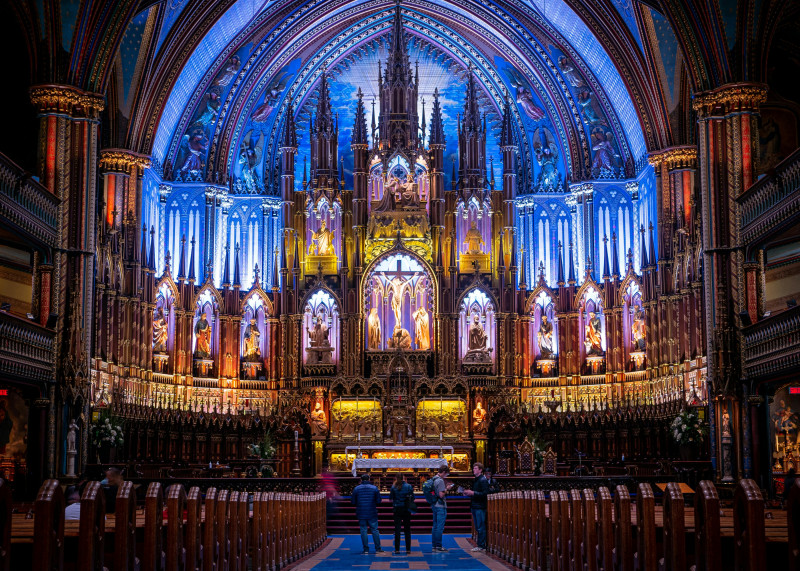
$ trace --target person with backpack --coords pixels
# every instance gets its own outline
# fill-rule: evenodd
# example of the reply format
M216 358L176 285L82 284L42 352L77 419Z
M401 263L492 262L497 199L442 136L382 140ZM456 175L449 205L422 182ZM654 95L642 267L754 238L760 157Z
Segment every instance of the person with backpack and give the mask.
M367 531L368 526L372 534L376 553L382 553L380 542L380 536L378 528L378 517L377 506L382 500L378 488L374 485L370 483L370 478L368 474L361 475L361 483L354 490L351 497L351 503L356 506L356 514L359 521L361 537L363 549L362 554L369 554Z
M438 469L438 473L432 478L426 481L423 486L423 490L426 500L431 507L433 514L432 537L432 552L445 552L448 550L442 546L442 538L447 514L446 499L445 500L446 490L453 486L445 482L446 477L450 471L448 466L445 464Z
M473 472L475 479L472 486L472 490L464 490L464 495L471 498L470 506L477 535L477 546L471 550L477 552L486 550L487 543L486 534L487 508L487 497L489 493L489 485L483 473L484 468L482 463L476 462L473 466Z
M390 490L390 501L392 501L395 527L394 544L394 555L400 554L400 539L401 523L404 529L406 554L409 554L411 550L411 517L412 513L416 513L416 508L412 486L406 482L403 473L397 473L394 483Z

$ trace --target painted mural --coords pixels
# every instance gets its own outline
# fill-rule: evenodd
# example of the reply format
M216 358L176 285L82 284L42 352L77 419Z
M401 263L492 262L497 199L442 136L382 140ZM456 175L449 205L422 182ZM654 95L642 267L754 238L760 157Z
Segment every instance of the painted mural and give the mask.
M0 477L13 479L16 471L25 466L26 462L27 440L29 409L21 395L13 389L1 389L0 394L0 432Z
M776 392L774 398L769 407L769 422L772 456L772 471L775 476L776 485L782 485L782 475L788 473L792 468L796 472L800 470L800 442L798 442L798 429L800 425L800 394L792 394L791 390L797 387L785 386Z

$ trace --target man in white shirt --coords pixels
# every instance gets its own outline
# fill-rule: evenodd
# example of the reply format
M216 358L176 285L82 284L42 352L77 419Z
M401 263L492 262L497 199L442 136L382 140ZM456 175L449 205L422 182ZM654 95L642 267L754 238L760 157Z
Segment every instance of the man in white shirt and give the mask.
M72 487L67 493L66 498L67 506L65 510L65 520L80 520L80 494L76 488Z

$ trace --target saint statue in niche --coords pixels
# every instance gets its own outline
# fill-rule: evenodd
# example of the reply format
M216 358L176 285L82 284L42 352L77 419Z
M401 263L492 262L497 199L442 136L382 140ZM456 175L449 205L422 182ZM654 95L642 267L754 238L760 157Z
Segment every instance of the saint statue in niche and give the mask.
M328 226L323 218L319 230L313 232L311 238L312 242L309 246L308 255L315 255L326 256L335 254L333 243L333 232L325 226Z
M404 287L409 284L419 275L416 271L412 277L404 281L399 277L395 277L391 280L387 277L385 273L381 272L381 274L390 289L392 294L391 305L395 320L395 326L401 326L402 322L402 313L403 295Z
M327 418L325 412L322 408L321 402L317 401L314 410L311 414L311 418L312 436L323 436L328 432Z
M481 247L485 244L481 233L477 228L476 223L473 219L470 227L465 236L464 243L467 247L467 254L478 254L482 253Z
M414 312L413 317L415 324L415 332L417 348L424 351L430 349L429 315L424 307L420 307Z
M488 337L481 324L479 314L475 313L473 316L473 321L469 328L468 339L468 350L464 357L464 361L470 363L485 363L490 361L490 357L491 349L487 347Z
M584 341L587 356L602 355L601 332L600 333L601 325L600 318L593 312L589 312L587 321L585 327L585 343Z
M645 318L643 310L640 308L635 310L634 319L632 325L631 331L634 351L644 351L646 343L645 335Z
M537 335L537 339L540 351L540 357L543 359L551 359L553 355L553 324L548 319L546 314L542 313L540 326Z
M402 198L402 206L404 210L415 210L420 208L420 199L417 190L417 186L414 180L413 175L409 173L406 178L406 182L400 185L400 194ZM399 183L399 179L395 179L398 185Z
M483 408L481 402L477 400L476 406L473 412L473 428L475 432L483 432L485 429L485 422L486 412Z
M260 332L257 324L256 319L251 319L245 330L244 337L244 359L247 361L255 361L259 360L261 356L260 349Z
M156 313L153 324L153 351L157 353L166 351L167 349L166 345L168 336L168 323L164 313L163 308L159 308Z
M211 356L211 326L207 319L207 314L203 312L196 324L194 330L196 337L196 346L194 354L195 358L204 359L209 359Z
M328 338L329 329L325 323L322 315L318 315L315 326L308 329L309 345L311 347L330 347L329 336Z
M399 180L394 176L391 180L387 181L384 187L383 195L376 205L373 207L373 211L377 213L390 212L395 210L401 201L401 197L399 194Z
M368 350L380 350L381 346L381 326L380 319L377 308L372 307L368 319Z

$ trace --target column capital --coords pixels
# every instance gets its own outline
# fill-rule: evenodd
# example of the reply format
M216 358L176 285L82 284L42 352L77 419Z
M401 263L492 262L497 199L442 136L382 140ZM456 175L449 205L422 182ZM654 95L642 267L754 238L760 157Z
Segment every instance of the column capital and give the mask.
M759 83L734 83L724 85L712 90L694 94L692 106L701 118L733 112L756 111L760 105L766 101L768 85Z
M139 169L143 170L151 165L150 157L129 150L114 148L100 150L99 164L100 168L108 172L112 172L130 174L136 174Z
M668 171L683 169L697 169L697 163L698 151L695 145L673 146L662 150L649 153L647 157L649 164L656 169L660 168L662 164L666 166Z
M105 100L104 95L83 91L73 86L47 84L32 86L29 90L31 101L40 113L58 113L71 114L75 112L90 118L96 119L105 107Z

